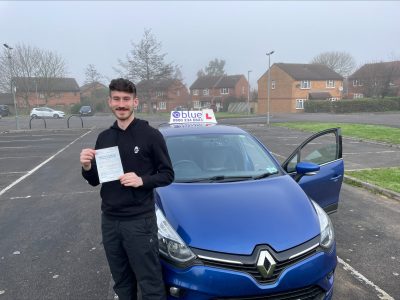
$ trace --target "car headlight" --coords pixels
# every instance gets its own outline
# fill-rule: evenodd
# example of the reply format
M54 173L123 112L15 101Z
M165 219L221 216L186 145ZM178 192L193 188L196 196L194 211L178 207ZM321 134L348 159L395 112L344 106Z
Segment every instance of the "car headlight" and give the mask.
M334 232L333 225L329 217L326 213L315 201L311 200L316 210L318 216L320 227L320 246L327 249L331 247L334 241Z
M158 230L158 234L159 250L162 255L168 259L181 263L185 263L195 258L195 255L180 237L168 222L163 214L160 209L156 205L156 211Z

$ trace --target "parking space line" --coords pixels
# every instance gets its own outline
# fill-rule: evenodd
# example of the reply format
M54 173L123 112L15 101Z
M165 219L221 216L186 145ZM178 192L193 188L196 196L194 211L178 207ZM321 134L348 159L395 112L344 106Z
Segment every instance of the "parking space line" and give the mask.
M343 265L343 269L350 272L352 276L361 282L366 284L370 286L378 293L377 297L382 300L394 300L394 298L387 293L378 286L364 276L347 263L341 259L342 258L337 257L339 263Z
M15 174L27 173L29 171L22 171L18 172L1 172L0 175Z
M15 159L30 158L42 158L46 156L19 156L17 157L0 157L0 160L5 159Z
M18 179L0 191L0 196L17 184L32 174L39 169L44 165L50 161L55 157L66 149L77 141L82 138L88 134L92 132L92 130L90 130L77 138L60 150L50 157L40 164Z
M374 154L389 153L393 153L400 152L400 151L391 150L387 150L385 151L380 151L366 152L362 152L354 153L350 152L348 153L344 153L344 155L352 155L369 154Z

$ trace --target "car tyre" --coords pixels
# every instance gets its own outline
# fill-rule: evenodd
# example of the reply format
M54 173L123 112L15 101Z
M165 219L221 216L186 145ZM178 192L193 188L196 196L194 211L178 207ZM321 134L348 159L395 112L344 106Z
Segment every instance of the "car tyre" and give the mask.
M31 117L34 119L37 119L38 118L37 115L33 114Z
M55 114L54 113L53 118L57 119L61 117L57 114Z

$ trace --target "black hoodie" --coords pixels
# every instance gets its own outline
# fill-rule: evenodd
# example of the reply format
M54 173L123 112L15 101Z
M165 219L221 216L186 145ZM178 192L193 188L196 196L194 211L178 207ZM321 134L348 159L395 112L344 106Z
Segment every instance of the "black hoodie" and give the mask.
M104 214L110 217L118 219L129 219L142 218L148 216L153 215L155 210L154 204L153 193L154 188L168 185L174 180L174 173L164 138L158 130L150 126L147 121L142 120L135 118L125 130L120 129L115 121L112 127L100 133L97 139L95 149L100 149L109 147L118 146L124 173L135 172L143 181L143 186L136 188L123 186L119 180L103 183L100 194L102 199L101 209ZM82 176L93 186L97 186L99 183L98 173L95 161L93 159L91 168L88 172L82 169Z

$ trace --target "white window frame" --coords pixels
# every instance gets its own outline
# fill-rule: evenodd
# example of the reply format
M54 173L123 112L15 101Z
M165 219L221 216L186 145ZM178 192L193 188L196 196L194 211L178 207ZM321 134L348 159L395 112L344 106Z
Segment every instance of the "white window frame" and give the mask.
M354 93L353 95L353 99L359 99L364 98L364 95L361 93Z
M334 88L335 86L335 81L333 80L327 80L326 83L326 88Z
M363 86L363 85L362 81L358 79L354 79L353 82L353 86Z
M271 89L275 89L276 85L276 84L275 80L272 80L271 83Z
M203 96L208 96L209 94L209 89L203 89Z
M180 90L178 89L176 93L176 94L179 98L180 94Z
M39 97L40 99L44 99L45 98L45 94L43 93L39 93Z
M310 89L311 87L311 81L309 80L302 80L300 83L300 88L303 89Z
M192 92L193 95L199 95L199 90L198 89L194 89Z
M158 97L162 97L163 96L163 92L161 91L156 91L156 96Z
M161 110L166 110L166 102L164 101L162 102L158 102L158 109Z
M328 99L331 101L338 101L339 99L340 98L332 97Z
M200 101L196 100L194 101L193 102L193 108L196 109L201 108L201 106Z
M296 110L304 109L304 102L308 99L296 99Z
M220 94L224 94L223 95L229 94L229 88L221 88L220 90Z

